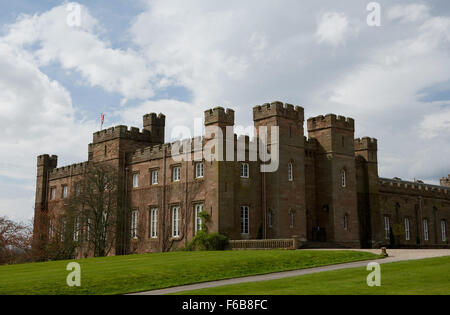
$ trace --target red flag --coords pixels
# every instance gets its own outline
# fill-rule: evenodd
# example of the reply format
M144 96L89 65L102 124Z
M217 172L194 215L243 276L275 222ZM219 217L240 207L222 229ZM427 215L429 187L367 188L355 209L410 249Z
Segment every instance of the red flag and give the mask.
M104 122L104 116L102 112L101 114L101 123L103 126Z

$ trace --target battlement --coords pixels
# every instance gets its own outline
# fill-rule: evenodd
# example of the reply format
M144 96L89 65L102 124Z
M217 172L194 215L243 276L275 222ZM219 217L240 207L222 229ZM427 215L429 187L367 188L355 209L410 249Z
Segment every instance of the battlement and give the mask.
M307 123L308 131L312 131L321 129L332 128L336 128L345 129L349 130L354 131L355 125L354 119L342 116L338 116L334 114L328 114L324 116L322 115L308 119Z
M373 138L365 137L363 138L358 138L354 140L355 151L368 150L373 151L377 151L377 139Z
M412 182L395 179L379 178L379 186L380 192L386 192L393 193L418 195L432 197L438 197L448 199L450 199L450 189L440 186L417 182Z
M146 141L151 142L152 139L150 131L144 129L141 133L139 129L140 128L132 127L129 130L127 126L121 125L104 130L93 133L93 143L99 143L111 140L120 138L122 139L126 139L138 141Z
M450 187L450 173L447 178L444 177L440 180L440 184L441 186Z
M205 125L207 126L212 124L216 124L216 123L227 126L233 126L234 124L235 118L235 114L234 110L230 109L229 108L225 110L224 108L220 107L215 107L217 108L207 110L204 112L205 116Z
M81 175L84 173L86 169L89 164L89 162L82 162L84 163L79 163L54 169L49 172L49 179L52 180L68 177L79 175Z
M150 113L143 116L143 124L144 128L148 127L149 126L155 126L164 127L165 125L165 115L162 114Z
M317 149L317 145L318 145L317 139L313 138L309 138L308 140L305 136L305 148L309 150L315 150Z
M263 104L264 105L255 106L253 109L253 120L256 121L276 116L297 121L304 122L304 109L299 106L295 106L291 104L285 104L281 102L277 101L276 102Z
M45 154L43 155L39 155L37 158L37 167L42 166L50 168L56 168L57 166L58 157L55 155L49 156L51 155Z

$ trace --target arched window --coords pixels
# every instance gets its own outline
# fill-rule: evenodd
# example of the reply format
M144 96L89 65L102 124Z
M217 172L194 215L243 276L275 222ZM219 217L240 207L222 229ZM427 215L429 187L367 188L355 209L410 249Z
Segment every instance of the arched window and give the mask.
M288 181L291 181L292 183L293 179L293 165L290 161L290 163L288 163Z
M344 189L347 185L346 178L346 172L344 168L341 172L341 184Z

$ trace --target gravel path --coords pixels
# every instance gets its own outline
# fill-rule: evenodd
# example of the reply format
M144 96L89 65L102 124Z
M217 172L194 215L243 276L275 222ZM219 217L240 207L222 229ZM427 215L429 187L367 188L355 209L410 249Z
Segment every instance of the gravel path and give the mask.
M231 279L214 281L162 289L136 293L133 295L161 295L193 290L222 286L226 285L262 281L272 280L309 274L327 271L360 267L367 266L368 263L373 261L381 264L409 260L413 260L437 257L446 256L450 256L450 249L387 249L389 256L388 258L369 261L363 261L340 264L304 269L260 275L236 278ZM377 249L351 249L379 254L381 250ZM342 250L340 249L315 249L318 250Z

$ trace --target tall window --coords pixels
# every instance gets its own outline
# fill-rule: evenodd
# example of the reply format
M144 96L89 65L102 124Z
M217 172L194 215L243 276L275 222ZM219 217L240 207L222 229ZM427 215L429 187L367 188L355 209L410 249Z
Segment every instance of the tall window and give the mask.
M203 229L202 228L203 224L202 219L200 215L201 212L203 212L203 204L196 204L195 207L195 233Z
M56 196L56 187L52 187L51 189L50 198L51 200L55 200Z
M173 182L180 181L180 170L181 170L180 166L175 166L174 168L173 166L172 173L172 178Z
M179 228L180 216L179 218L180 212L180 208L179 206L176 206L172 207L172 237L179 237Z
M347 171L343 170L341 172L341 184L344 189L347 185L346 178L346 172Z
M151 184L153 185L157 185L158 183L158 170L153 170L151 173Z
M291 229L295 228L294 227L294 213L295 212L291 211L289 213L289 224Z
M150 237L153 238L157 238L157 226L158 214L158 210L157 208L153 208L151 209L150 210Z
M447 237L446 232L446 222L445 220L441 220L441 229L442 241L446 241Z
M49 220L49 229L48 234L50 239L54 238L53 237L54 229L53 225L53 221L51 220Z
M203 163L200 162L195 164L195 178L203 178Z
M74 226L73 239L76 243L79 239L79 220L80 219L76 218L74 220Z
M428 223L427 219L424 219L423 222L424 236L424 240L427 241L429 240L429 236Z
M80 196L81 192L81 184L79 183L78 182L75 186L75 192L76 196Z
M139 186L139 173L134 173L133 176L133 188L138 188Z
M131 219L131 238L136 239L137 239L138 220L138 212L137 210L133 210L132 212Z
M389 218L388 216L384 216L384 223L385 237L386 239L390 239L390 225Z
M344 230L346 230L347 232L348 228L348 218L347 214L345 215L344 216L344 223L343 221L344 225Z
M273 214L271 209L268 213L268 224L270 228L273 226Z
M66 227L66 223L65 219L62 219L61 222L61 241L64 241L65 239Z
M68 187L69 186L65 185L63 187L63 192L62 196L63 198L67 198L68 194Z
M291 182L293 181L293 167L292 163L289 163L288 166L288 181L292 181Z
M86 240L89 241L90 241L90 233L91 219L89 218L87 218L86 227Z
M240 174L241 178L249 178L249 164L247 163L241 163Z
M249 234L249 207L247 206L241 206L241 234Z
M406 240L410 240L410 223L409 218L405 218L405 236Z

